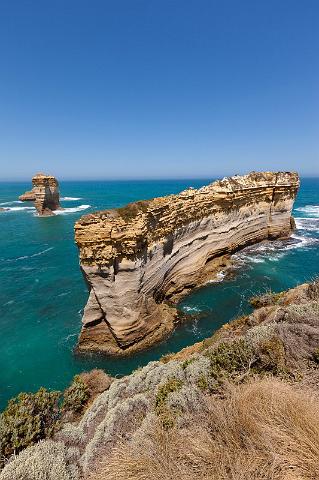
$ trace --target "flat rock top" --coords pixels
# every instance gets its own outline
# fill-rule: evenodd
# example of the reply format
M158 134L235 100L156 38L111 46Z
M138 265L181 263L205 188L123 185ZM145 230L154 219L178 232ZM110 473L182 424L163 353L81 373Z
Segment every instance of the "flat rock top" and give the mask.
M300 183L298 174L295 172L252 172L246 175L227 177L197 189L191 187L177 194L154 198L150 200L143 200L131 203L121 208L99 211L83 216L76 222L76 226L93 224L100 220L112 223L130 223L135 220L137 215L160 209L168 205L178 204L180 201L191 200L195 202L202 202L203 196L208 195L210 198L216 196L216 200L221 195L229 195L247 190L281 186L293 187L298 188ZM122 218L124 222L120 222Z

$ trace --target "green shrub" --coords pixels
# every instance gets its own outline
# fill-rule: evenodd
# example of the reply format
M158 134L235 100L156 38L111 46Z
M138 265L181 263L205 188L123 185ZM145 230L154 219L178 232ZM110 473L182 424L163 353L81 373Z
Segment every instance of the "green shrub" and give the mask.
M285 349L282 340L277 336L273 336L273 337L264 341L259 344L257 352L258 356L258 360L254 366L254 371L259 374L266 373L271 373L275 375L278 375L282 373L288 373L286 365Z
M206 377L203 373L202 376L201 374L197 380L197 385L199 389L203 391L203 392L208 390L209 388L208 382Z
M60 415L59 408L60 392L50 392L41 387L36 393L21 393L16 397L10 400L7 407L0 415L0 453L3 460L31 445L42 439L52 436L59 423Z
M64 412L81 413L89 398L89 389L86 383L81 379L80 375L76 375L73 380L72 384L65 390L63 400L62 407L62 411Z
M274 305L277 304L282 297L285 293L285 292L274 293L270 291L263 294L250 298L249 301L252 307L257 308Z
M177 413L172 411L166 406L166 401L169 394L174 392L178 390L182 387L182 382L174 377L169 379L168 379L166 383L159 387L158 391L155 398L155 409L156 413L160 418L163 428L166 429L172 428L174 425L174 418Z
M215 349L204 354L210 359L211 369L211 375L214 379L219 380L223 376L235 373L239 373L248 369L254 356L252 349L245 340L241 339L230 343L222 343Z
M190 358L186 360L182 363L182 367L184 371L186 369L188 365L192 364L195 360L195 358Z

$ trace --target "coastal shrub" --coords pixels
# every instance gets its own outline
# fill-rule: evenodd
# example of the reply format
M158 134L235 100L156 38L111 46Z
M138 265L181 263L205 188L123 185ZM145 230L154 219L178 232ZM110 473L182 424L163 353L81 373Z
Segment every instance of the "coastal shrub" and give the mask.
M254 360L254 353L251 347L243 338L229 343L222 343L218 345L218 347L213 350L205 352L204 355L208 357L210 361L210 373L213 378L218 381L222 379L223 376L227 376L235 373L239 373L247 370L251 365Z
M62 409L63 412L81 413L89 398L89 388L88 386L79 375L76 375L73 380L72 384L65 390L63 398Z
M3 461L12 455L18 453L25 448L38 442L40 440L52 436L58 426L60 417L59 402L61 396L61 392L49 392L45 388L41 388L35 393L21 393L16 397L10 400L7 407L0 415L0 452Z
M110 455L100 459L98 470L90 473L84 480L173 480L177 479L190 480L312 480L319 478L319 405L315 398L278 379L255 379L250 382L229 388L223 397L206 400L209 408L208 413L190 416L188 427L164 430L160 422L154 421L147 434L140 436L137 441L124 441L115 448Z
M175 412L168 408L166 404L167 399L170 394L179 390L182 386L182 382L173 377L169 379L164 384L160 386L157 392L155 399L155 408L156 414L160 417L163 427L167 429L172 427L174 424L174 420Z
M73 464L70 465L67 458L68 454L67 449L63 443L50 440L40 441L37 445L29 447L22 452L5 466L0 475L0 480L79 480L79 469Z
M284 291L282 292L276 293L269 291L260 295L254 296L249 299L249 303L250 303L252 307L257 308L274 305L277 304L282 297L285 293Z
M285 351L283 343L281 339L277 336L274 336L259 343L258 348L258 359L254 366L254 371L257 373L271 373L275 375L284 373L288 373L286 365Z
M184 370L195 361L195 358L191 357L193 358L190 358L186 360L182 363L182 367Z
M132 397L129 397L119 403L114 407L108 410L107 412L92 429L90 433L90 440L81 459L81 465L86 473L91 471L93 465L98 462L102 451L107 456L118 442L120 438L124 438L129 439L132 434L137 431L146 415L151 409L150 403L146 396L142 394L138 394ZM90 425L88 427L90 431Z

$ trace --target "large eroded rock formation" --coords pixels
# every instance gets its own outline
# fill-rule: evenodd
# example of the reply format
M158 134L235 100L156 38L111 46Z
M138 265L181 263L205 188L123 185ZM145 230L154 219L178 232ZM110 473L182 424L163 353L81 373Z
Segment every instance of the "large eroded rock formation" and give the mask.
M294 225L291 215L293 204L299 185L299 178L296 173L282 172L251 173L247 175L225 178L197 190L189 189L178 194L130 204L123 208L99 212L83 216L75 225L75 238L80 251L81 267L90 288L90 293L83 317L83 325L79 341L80 351L93 350L108 353L127 353L146 346L161 338L172 329L176 310L164 300L174 299L212 278L220 268L226 264L230 254L247 245L266 240L289 237Z
M32 179L32 183L33 187L31 191L26 192L18 198L22 201L33 201L39 216L46 216L53 215L55 210L61 209L59 201L59 187L58 182L54 176L46 175L42 173L37 173Z

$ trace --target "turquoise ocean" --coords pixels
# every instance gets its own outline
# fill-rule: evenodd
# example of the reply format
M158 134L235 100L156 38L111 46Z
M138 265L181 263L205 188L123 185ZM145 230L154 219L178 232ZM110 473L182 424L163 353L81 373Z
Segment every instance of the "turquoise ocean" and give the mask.
M29 183L0 183L0 207L9 209L0 213L0 409L3 409L8 399L21 391L35 391L41 386L53 389L64 389L76 373L94 368L103 368L112 375L121 376L169 352L175 352L184 347L211 335L219 326L235 317L250 311L248 300L251 296L268 290L279 291L312 279L319 273L319 178L304 178L294 207L297 229L289 241L261 244L245 249L236 255L236 267L230 277L220 274L217 280L195 291L180 303L179 309L195 316L178 327L168 339L149 350L126 358L106 358L99 355L80 357L73 354L80 328L82 312L88 296L87 289L78 264L78 254L74 239L73 224L81 215L97 210L122 206L129 202L178 192L190 186L197 188L209 182L208 180L117 181L60 182L61 202L65 210L51 218L38 218L32 205L18 202L18 195L31 188Z

